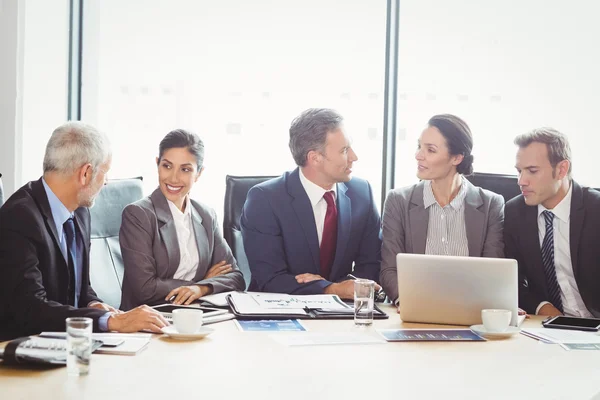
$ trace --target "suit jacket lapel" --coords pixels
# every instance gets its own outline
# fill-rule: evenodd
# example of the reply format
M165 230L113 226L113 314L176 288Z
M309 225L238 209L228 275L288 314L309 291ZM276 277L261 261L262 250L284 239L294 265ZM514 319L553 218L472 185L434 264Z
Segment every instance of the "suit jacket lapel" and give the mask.
M288 192L293 198L291 205L295 212L308 244L313 260L313 273L318 274L320 269L319 244L314 215L310 201L300 181L298 167L289 175L288 182Z
M569 227L569 235L571 259L574 276L577 279L578 271L578 255L579 243L581 236L583 227L583 223L585 215L585 210L583 200L583 188L574 181L572 181L572 191Z
M173 276L177 270L180 260L180 254L177 234L174 221L166 199L160 190L161 189L156 189L151 196L151 200L154 206L159 226L159 233L167 251L168 261L166 276ZM158 268L162 270L164 266L158 266Z
M32 183L32 190L33 196L41 212L44 217L46 226L48 229L54 242L57 253L60 254L60 259L63 265L63 272L67 278L69 283L71 279L71 272L69 269L67 260L66 260L61 248L56 226L49 203L47 195L41 178L37 181Z
M214 246L214 236L212 232L213 227L208 219L203 219L199 212L190 201L192 220L192 226L199 255L199 265L194 280L199 281L203 279L206 272L212 265L212 254ZM208 260L207 269L202 268L204 258ZM206 247L201 248L200 244L207 243L208 251L206 251ZM200 235L200 230L204 230L206 235Z
M424 183L420 182L414 189L410 200L409 211L409 229L411 237L412 249L406 248L407 252L411 252L417 254L425 254L426 247L427 231L429 216L428 210L424 209L423 191L424 193Z
M60 242L57 231L55 223L49 203L44 186L43 185L41 177L38 181L32 183L32 190L34 198L42 214L45 218L46 224L50 231L53 239L58 250L62 254L60 246Z
M337 276L337 269L342 263L350 236L352 230L351 205L351 199L346 194L348 187L343 183L337 183L337 204L338 212L336 252L334 262L331 271L331 277Z
M469 255L473 257L479 257L482 253L483 240L486 222L484 213L481 209L483 202L479 190L472 185L468 180L464 179L462 185L466 185L465 208L465 225L468 244Z

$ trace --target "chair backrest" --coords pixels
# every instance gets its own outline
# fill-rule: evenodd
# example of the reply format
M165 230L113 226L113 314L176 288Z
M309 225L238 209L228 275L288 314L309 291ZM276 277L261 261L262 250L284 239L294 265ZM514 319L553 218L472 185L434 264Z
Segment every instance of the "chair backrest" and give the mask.
M95 201L95 205L90 209L91 215L91 238L90 261L90 278L92 286L100 298L106 303L118 309L121 299L121 289L124 270L124 266L119 241L119 233L123 209L129 204L143 198L142 177L138 178L109 180L100 192Z
M4 195L2 181L1 179L2 175L0 172L0 208L3 205L4 201Z
M474 185L491 191L501 195L504 197L505 202L521 194L521 192L517 182L517 176L513 175L509 175L486 173L476 173L466 178Z
M246 288L250 285L251 275L248 261L246 257L241 234L240 219L243 207L249 190L255 185L270 179L274 178L274 176L234 176L226 175L226 188L224 204L224 215L223 232L224 238L229 245L246 282Z

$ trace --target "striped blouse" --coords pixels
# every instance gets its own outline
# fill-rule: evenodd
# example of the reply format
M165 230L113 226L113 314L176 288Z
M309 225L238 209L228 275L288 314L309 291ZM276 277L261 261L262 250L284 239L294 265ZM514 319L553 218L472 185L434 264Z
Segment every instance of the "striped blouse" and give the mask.
M427 231L427 237L425 254L438 255L465 256L469 255L467 234L466 236L465 209L466 185L462 183L457 195L449 204L444 207L440 206L435 199L430 181L426 181L424 185L424 205L425 209L429 209L429 221Z

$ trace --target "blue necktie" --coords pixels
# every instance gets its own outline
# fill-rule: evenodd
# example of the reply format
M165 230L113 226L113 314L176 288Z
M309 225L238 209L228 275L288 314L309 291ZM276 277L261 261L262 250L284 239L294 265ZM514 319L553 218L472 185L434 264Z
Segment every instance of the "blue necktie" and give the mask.
M561 297L561 290L557 280L556 274L554 254L553 223L554 214L546 209L542 214L545 220L546 232L542 244L541 253L547 285L548 286L549 300L557 309L563 312L563 309Z
M78 262L77 254L76 237L75 226L73 218L71 216L63 225L63 229L65 233L67 242L68 264L69 269L71 274L71 282L74 292L74 307L78 307L78 303L79 293L77 285L78 277L77 260Z

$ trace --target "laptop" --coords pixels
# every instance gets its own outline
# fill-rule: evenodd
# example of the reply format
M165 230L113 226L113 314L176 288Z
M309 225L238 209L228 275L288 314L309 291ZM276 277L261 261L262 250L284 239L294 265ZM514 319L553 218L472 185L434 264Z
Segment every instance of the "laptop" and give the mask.
M512 311L511 326L517 326L518 318L518 280L517 261L512 259L405 254L397 254L397 271L399 295L399 308L402 321L411 322L462 325L482 324L481 309L507 309Z

